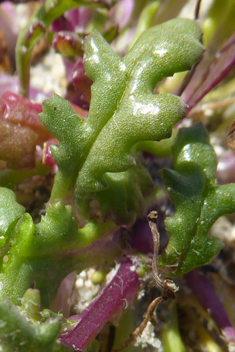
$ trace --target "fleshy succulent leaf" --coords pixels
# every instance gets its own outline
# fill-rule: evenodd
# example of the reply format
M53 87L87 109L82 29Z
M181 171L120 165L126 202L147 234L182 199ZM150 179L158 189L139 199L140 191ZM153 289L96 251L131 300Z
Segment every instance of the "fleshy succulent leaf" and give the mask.
M140 140L157 140L168 137L174 124L185 115L185 107L179 99L172 95L153 95L152 92L157 82L165 76L172 75L175 71L188 69L201 56L202 48L198 40L201 34L199 29L194 22L173 20L156 27L151 28L142 35L125 58L121 59L115 55L110 53L110 49L99 34L95 33L85 39L85 47L86 57L85 66L87 74L95 82L92 87L92 98L89 115L86 123L92 127L96 124L98 128L96 132L96 137L79 174L76 184L75 193L77 198L85 190L93 192L103 189L106 182L102 176L107 172L119 172L124 171L136 164L136 159L131 150L132 146ZM184 44L184 52L180 53L179 48L173 45L175 38L172 32L183 39ZM97 111L99 104L105 116L105 120ZM98 153L102 154L102 163L97 157ZM187 27L187 35L184 34ZM194 49L192 54L191 45ZM148 38L147 45L145 38Z
M63 346L58 340L58 336L60 332L62 324L59 318L51 318L44 322L41 322L40 311L40 302L39 291L30 289L26 291L26 292L22 300L22 305L19 309L15 306L7 299L2 300L0 303L1 329L0 334L1 346L6 352L11 351L28 352L32 351L43 352L71 352L73 349L68 346Z
M11 233L17 222L24 213L25 211L24 207L17 203L16 198L14 192L8 189L4 188L0 188L1 197L0 198L0 210L1 216L0 239L0 248L3 247L8 240ZM2 249L0 253L3 254L4 250ZM9 207L5 207L7 203Z
M79 230L75 219L72 217L72 208L61 203L57 203L48 207L46 215L42 217L41 222L35 225L31 217L28 213L24 213L24 208L17 203L13 191L4 188L0 188L0 208L2 217L1 220L3 226L1 230L1 239L2 243L0 263L1 270L0 277L0 299L7 297L15 304L18 304L25 292L32 284L41 291L42 306L49 307L51 300L55 297L61 281L70 273L74 271L80 271L97 262L93 254L97 250L103 252L99 260L104 261L113 261L115 256L121 252L118 244L114 241L108 250L106 250L108 244L105 239L95 250L90 248L90 245L101 237L110 234L117 229L117 225L109 221L100 224L94 221L89 222L85 227Z
M202 125L199 124L193 127L179 131L175 142L172 148L174 168L174 170L167 169L163 170L163 176L176 210L174 216L166 218L166 228L170 235L169 243L164 253L159 259L159 266L171 266L171 276L181 275L199 266L206 264L223 246L222 242L217 238L208 235L209 230L213 223L221 216L235 211L235 184L229 184L221 186L217 184L215 176L216 166L216 157L213 149L209 142L206 131Z
M92 88L92 96L88 118L86 120L75 114L62 98L55 96L44 103L41 119L48 129L58 138L60 145L52 148L52 154L59 168L52 194L51 201L56 201L66 198L69 192L73 190L75 203L78 209L78 213L84 217L88 218L90 200L95 194L108 188L108 179L113 178L117 180L116 174L124 172L136 166L138 162L133 147L138 141L159 140L169 137L173 126L186 115L186 107L179 97L169 94L152 95L155 84L163 78L188 69L199 59L203 51L200 41L201 32L196 22L184 19L176 19L152 28L145 32L136 42L130 52L123 59L113 52L110 46L97 31L86 37L84 42L86 74L94 81ZM141 182L139 178L137 184Z
M109 186L108 188L96 194L96 198L99 202L100 206L100 210L104 218L111 219L116 223L120 225L125 224L129 226L135 222L136 218L136 214L144 216L146 207L145 203L144 196L153 186L153 182L148 172L137 159L137 164L135 168L131 168L124 172L116 173L107 173L105 176Z

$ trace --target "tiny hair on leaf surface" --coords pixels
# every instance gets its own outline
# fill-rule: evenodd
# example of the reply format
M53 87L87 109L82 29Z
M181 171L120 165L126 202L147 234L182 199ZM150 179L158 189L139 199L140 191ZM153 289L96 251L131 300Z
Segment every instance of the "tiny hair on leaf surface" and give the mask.
M201 30L196 22L185 19L175 19L151 28L142 34L125 57L121 58L112 50L110 46L97 31L86 37L84 43L86 73L94 82L91 89L92 94L88 119L85 119L75 113L68 102L56 95L43 103L43 112L39 117L47 128L59 140L60 145L51 147L53 157L58 166L58 172L56 176L50 202L64 200L72 191L74 195L74 202L80 217L89 221L89 207L90 201L96 194L108 188L108 180L114 177L117 184L118 174L136 166L138 159L134 150L134 146L137 142L151 140L156 141L169 137L172 129L175 124L185 117L186 107L180 98L172 94L161 94L153 95L153 90L157 83L165 77L170 76L177 72L188 70L202 56L203 48L200 42ZM117 217L122 225L131 225L135 219L141 215L137 211L136 216L131 215L131 220L125 219L118 213ZM134 197L130 192L122 198ZM139 177L137 184L142 182ZM139 185L140 192L142 192L141 185ZM102 213L104 217L108 214Z
M220 251L223 245L220 239L208 235L209 230L215 221L221 216L227 214L235 213L235 184L218 185L216 180L215 173L217 164L216 157L213 147L209 143L209 139L206 131L201 123L189 128L179 130L176 140L172 148L174 170L167 169L163 170L162 175L175 207L175 215L172 217L167 217L165 222L166 228L170 235L169 242L166 249L160 257L158 262L159 266L163 266L165 271L169 266L169 276L176 276L181 275L195 268L203 265L210 261L210 259Z

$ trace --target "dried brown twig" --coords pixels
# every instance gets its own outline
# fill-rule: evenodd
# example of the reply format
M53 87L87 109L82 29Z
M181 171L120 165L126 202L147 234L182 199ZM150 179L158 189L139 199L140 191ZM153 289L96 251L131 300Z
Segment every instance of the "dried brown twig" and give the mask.
M160 237L159 233L157 229L157 212L155 211L151 211L148 216L148 220L151 231L153 236L154 248L154 253L152 265L152 271L153 277L158 288L162 289L163 293L162 298L163 296L164 300L169 299L173 299L175 298L175 294L178 290L178 288L174 283L172 280L167 279L163 280L159 277L158 272L157 264L158 258L158 254L160 242Z
M178 288L172 280L167 279L163 280L159 277L157 265L160 240L160 236L157 227L157 211L151 211L148 216L148 220L149 224L153 237L154 248L154 252L152 266L152 274L157 287L163 291L162 296L155 298L149 305L146 312L143 317L143 321L141 323L134 331L130 336L130 338L124 343L120 349L115 351L119 351L125 348L132 343L136 342L139 335L140 337L150 320L154 327L157 324L155 316L155 312L156 308L160 303L169 299L174 299L175 295L178 290Z

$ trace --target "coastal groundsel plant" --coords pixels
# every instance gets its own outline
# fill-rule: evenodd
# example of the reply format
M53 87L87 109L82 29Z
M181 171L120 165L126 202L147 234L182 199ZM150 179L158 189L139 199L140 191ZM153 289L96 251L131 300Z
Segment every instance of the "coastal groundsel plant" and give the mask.
M108 14L115 2L101 0L73 1L46 0L42 2L20 33L16 47L16 62L18 71L20 96L12 91L3 94L0 101L0 158L6 163L0 174L0 351L40 352L104 350L99 335L107 322L113 321L121 327L125 319L133 322L133 312L138 294L151 273L151 263L155 283L162 293L152 304L139 327L130 323L126 336L114 339L111 349L136 349L129 344L136 341L150 320L155 325L154 310L159 303L176 297L178 289L171 279L189 275L191 271L207 264L223 247L223 241L208 234L218 217L235 212L235 183L219 184L216 177L217 159L206 129L202 122L189 124L184 123L190 103L173 92L165 92L167 78L173 76L182 81L180 73L199 67L205 49L202 43L202 31L196 19L176 18L154 24L154 16L161 7L161 1L144 1L143 6L135 7L143 27L137 24L135 36L120 56L113 43L119 39L117 27L102 27L99 23L108 20ZM35 46L43 35L64 58L67 67L72 65L74 86L82 91L86 111L76 108L72 99L55 94L40 103L30 102L30 62ZM65 294L67 303L77 274L95 267L93 282L101 285L96 296L80 314L65 313L60 294ZM53 181L48 189L49 194L37 221L14 192L16 186L36 175L43 177L50 174ZM161 201L172 205L166 217L164 230L169 236L168 242L159 254L160 238L157 228L157 214ZM72 28L75 22L74 11L86 12L90 22L82 34ZM170 162L158 173L159 183L147 162L162 157L170 157ZM177 332L176 345L179 351L186 351L177 326L175 305L170 320ZM152 231L154 245L146 251L145 233ZM162 339L164 351L174 351L169 345L165 329ZM140 240L135 231L141 221L143 226ZM55 29L63 25L67 32ZM113 274L111 279L106 275L112 270ZM71 285L70 294L64 288ZM35 153L40 149L43 155Z

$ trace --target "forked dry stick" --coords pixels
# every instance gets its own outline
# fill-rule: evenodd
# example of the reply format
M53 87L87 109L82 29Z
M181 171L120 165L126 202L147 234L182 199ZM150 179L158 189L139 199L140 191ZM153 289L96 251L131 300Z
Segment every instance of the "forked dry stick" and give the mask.
M151 211L148 216L148 220L149 224L153 237L154 248L154 252L152 266L152 273L157 287L161 289L163 293L162 296L158 297L151 302L148 307L146 312L143 317L143 321L141 323L134 331L130 336L130 338L123 344L121 348L115 351L119 351L125 348L132 343L135 343L139 335L140 337L150 320L155 327L157 323L154 315L156 307L162 302L169 299L174 299L175 295L178 290L178 288L172 280L167 279L163 280L159 277L158 272L157 264L158 258L158 253L160 241L160 237L159 233L157 229L157 211Z
M162 289L163 293L162 298L163 296L164 300L170 299L174 299L175 298L175 294L178 290L178 288L172 280L167 279L163 280L159 277L158 272L157 264L158 260L158 254L160 242L160 237L159 233L157 229L157 212L155 211L151 211L147 217L148 219L149 224L153 237L154 248L154 252L152 266L152 271L153 277L158 288Z

